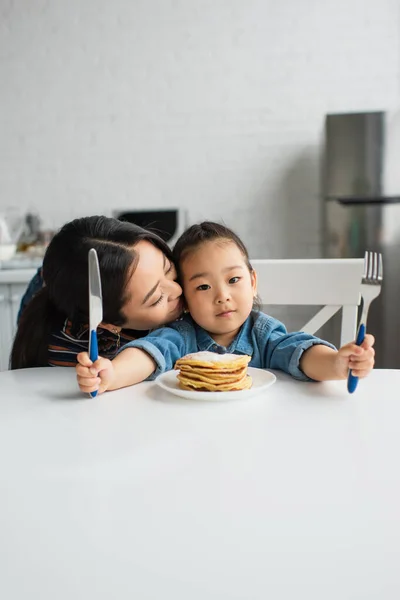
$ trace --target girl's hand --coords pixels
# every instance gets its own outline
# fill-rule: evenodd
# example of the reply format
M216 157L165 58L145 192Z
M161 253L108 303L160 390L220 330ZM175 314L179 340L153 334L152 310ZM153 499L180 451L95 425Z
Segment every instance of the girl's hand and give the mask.
M114 368L110 360L100 357L94 362L91 361L87 352L82 352L77 355L78 364L76 366L77 379L80 390L86 393L90 393L96 391L102 393L108 389L114 375Z
M339 378L346 379L348 374L348 370L351 369L353 376L360 378L365 378L373 370L375 359L374 361L375 352L373 346L375 340L373 336L367 333L361 346L357 346L354 342L345 345L339 349L336 358L336 366Z

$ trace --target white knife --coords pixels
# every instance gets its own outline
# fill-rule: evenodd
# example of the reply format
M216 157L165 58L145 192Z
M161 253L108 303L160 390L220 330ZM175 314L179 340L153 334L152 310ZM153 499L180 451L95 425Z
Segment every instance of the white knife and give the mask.
M103 318L102 297L101 281L99 265L97 253L95 249L90 249L88 256L89 299L89 327L90 331L89 340L89 356L91 361L94 362L98 359L98 352L97 329ZM97 390L89 394L94 398L97 394Z

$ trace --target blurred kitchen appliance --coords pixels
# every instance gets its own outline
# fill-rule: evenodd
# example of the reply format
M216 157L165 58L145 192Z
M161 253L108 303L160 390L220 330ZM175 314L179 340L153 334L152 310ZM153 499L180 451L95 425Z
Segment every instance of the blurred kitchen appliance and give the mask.
M368 331L376 336L376 366L380 368L400 368L400 320L398 308L400 300L400 167L400 112L391 113L381 111L363 113L327 114L325 122L325 146L323 192L323 231L324 251L325 257L362 258L366 250L383 253L384 282L381 294L371 307L368 322Z
M122 210L114 211L113 216L120 220L130 222L157 233L171 248L186 227L186 210L175 208L169 208L167 209L135 210Z

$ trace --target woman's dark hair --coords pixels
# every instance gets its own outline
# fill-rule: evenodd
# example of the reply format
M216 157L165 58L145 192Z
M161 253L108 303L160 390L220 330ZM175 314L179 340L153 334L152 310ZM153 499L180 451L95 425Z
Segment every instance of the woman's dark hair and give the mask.
M141 240L147 240L162 251L172 261L172 253L167 245L158 235L133 224L102 216L93 216L76 219L64 225L51 241L44 256L42 273L45 285L31 300L21 315L10 358L10 365L13 369L48 365L48 344L51 331L56 327L61 327L66 318L88 323L88 252L93 247L97 252L101 275L103 302L103 321L115 325L124 325L122 309L127 299L125 290L129 275L134 271L138 257L133 247Z

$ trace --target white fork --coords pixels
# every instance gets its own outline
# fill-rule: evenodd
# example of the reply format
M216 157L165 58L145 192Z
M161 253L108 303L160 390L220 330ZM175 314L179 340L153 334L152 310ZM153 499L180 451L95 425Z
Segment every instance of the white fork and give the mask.
M383 277L383 270L382 255L375 252L365 252L364 263L364 270L361 287L361 294L363 298L363 308L362 312L356 340L356 345L361 345L364 340L365 336L368 313L371 302L380 294ZM351 370L349 371L347 386L350 393L354 392L358 383L358 378L352 375Z

